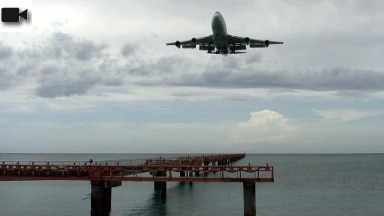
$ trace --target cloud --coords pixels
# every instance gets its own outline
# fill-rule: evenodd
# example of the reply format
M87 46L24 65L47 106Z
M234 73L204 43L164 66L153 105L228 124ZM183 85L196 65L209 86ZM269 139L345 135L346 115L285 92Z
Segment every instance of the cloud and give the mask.
M232 133L232 140L234 143L255 145L260 144L283 143L286 139L290 139L298 128L292 124L290 119L287 118L283 115L277 112L269 110L265 110L257 112L251 112L251 118L246 122L242 122L237 124L234 129Z
M66 113L58 118L32 118L28 121L13 121L9 118L0 119L0 136L5 144L0 148L7 152L90 152L119 152L147 152L201 152L231 152L245 151L255 153L331 153L362 152L383 152L382 142L383 138L382 127L375 125L345 124L341 122L313 121L303 121L290 119L278 112L267 110L251 112L251 117L248 121L235 123L225 121L205 123L136 123L122 119L115 121L110 118L106 119L110 113L106 113L101 118L99 112L93 113L94 118L88 119L93 114L88 112L86 120L82 119L81 115ZM12 113L5 109L6 115L23 116L32 116L26 113L40 112L40 110L29 110L21 107L21 113ZM144 114L151 115L148 111L153 112L153 110L144 109ZM64 103L68 103L68 99L59 99ZM131 140L128 144L125 140ZM80 117L72 120L75 116ZM24 134L18 137L17 134Z
M334 91L340 96L348 96L360 92L373 92L384 91L384 71L379 56L382 49L384 32L378 27L383 19L378 12L371 15L366 11L375 11L383 3L375 2L362 4L357 1L346 3L298 0L291 2L279 1L275 3L248 0L250 4L245 6L226 1L217 8L225 16L229 32L236 35L286 41L283 46L272 46L267 49L249 49L247 54L224 57L205 54L196 50L189 50L166 48L163 42L188 39L209 33L209 23L214 12L198 3L188 3L189 7L182 7L177 4L172 7L163 8L161 3L145 3L135 4L131 15L115 13L113 8L100 16L100 11L111 6L105 3L100 3L89 6L83 3L72 5L61 4L52 9L73 11L63 26L58 27L71 33L58 32L42 33L40 38L31 37L23 44L24 48L17 47L10 37L0 45L0 89L7 89L27 83L35 85L35 96L52 98L85 95L89 96L94 92L109 91L108 87L119 86L122 94L135 88L161 87L171 89L182 87L195 87L201 89L202 96L207 88L243 91L238 89L277 89L282 91L297 90L325 92ZM96 25L80 25L84 20L75 21L83 7L89 8L79 17L93 19ZM55 25L63 21L63 17L54 12L50 12ZM245 28L247 23L242 20L253 20L257 28ZM115 4L122 8L130 3L118 0ZM38 5L40 10L50 3L42 0ZM149 40L143 39L145 35L159 35ZM185 13L192 8L200 13L195 14ZM121 30L122 21L131 28ZM169 25L169 21L177 17L181 18ZM242 100L249 94L235 96ZM146 18L141 20L143 12ZM152 8L149 11L142 8ZM311 17L306 20L301 17ZM117 22L107 22L113 19ZM106 25L109 32L105 32Z
M11 127L4 125L4 128L0 123L0 135L6 145L0 147L0 151L9 148L11 152L98 152L106 152L110 153L123 152L164 152L170 153L175 152L217 152L218 146L223 146L226 141L222 134L229 128L225 125L211 124L185 123L162 124L160 123L136 124L113 122L79 123L63 123L40 121L42 122L24 122L17 133L23 133L23 136L15 136ZM128 144L126 140L131 140Z
M136 52L136 48L137 49L135 45L131 44L127 44L129 43L125 44L121 49L121 52L122 56L127 57L132 55Z
M249 53L246 58L245 63L248 64L254 64L262 62L263 56L259 53Z
M187 151L226 150L260 152L342 152L383 151L383 115L380 110L384 96L384 65L381 57L384 46L384 32L382 11L383 1L318 1L296 0L288 1L248 0L243 4L228 0L192 1L181 4L176 0L131 2L123 0L96 2L92 4L80 1L74 3L39 0L34 6L34 30L28 34L12 33L0 35L0 136L2 151L75 151L122 152ZM230 34L260 39L284 41L284 45L272 45L267 49L248 49L244 55L208 55L204 52L164 46L166 42L181 41L210 34L212 14L217 10L223 14ZM343 108L347 103L349 107L366 107L366 110L352 109L314 109L314 107ZM248 114L255 106L260 108L247 119L240 119L244 114ZM120 13L118 8L130 8L130 13ZM36 121L48 121L43 124Z
M80 39L74 37L68 34L60 32L54 32L48 39L48 43L44 45L46 54L52 54L57 58L73 58L80 61L87 61L92 59L101 57L102 53L108 45L104 44L97 45L90 40Z
M35 83L35 93L37 96L50 98L85 94L92 88L96 86L117 86L122 84L122 79L117 75L119 72L114 66L116 61L107 50L108 46L105 44L97 44L90 40L80 38L61 32L54 32L44 38L26 43L24 47L11 49L0 47L0 52L3 56L11 50L16 54L13 58L8 58L3 61L2 67L0 67L1 88L6 89L13 86Z
M30 113L35 111L33 107L22 105L0 105L0 113Z
M92 87L97 83L98 83L98 80L92 79L88 80L84 79L80 80L57 80L59 81L51 80L44 80L42 81L40 86L36 89L36 94L42 97L51 98L65 96L67 97L73 95L79 95L84 94Z
M380 116L384 116L384 111L378 110L368 110L348 109L334 109L324 110L314 109L313 112L317 115L318 115L324 120L329 121L333 121L348 122L357 120L370 117Z
M245 68L226 68L224 67L213 69L208 68L201 73L196 72L192 73L188 73L170 80L164 80L161 82L169 85L188 86L200 86L226 88L278 88L297 89L323 91L361 90L365 90L380 91L384 90L384 72L369 70L362 70L343 68L338 68L318 70L313 70L309 69L304 71L300 70L265 70L254 67L249 67L245 66Z
M3 44L0 40L0 61L4 59L6 59L12 56L13 52L13 50L11 46Z

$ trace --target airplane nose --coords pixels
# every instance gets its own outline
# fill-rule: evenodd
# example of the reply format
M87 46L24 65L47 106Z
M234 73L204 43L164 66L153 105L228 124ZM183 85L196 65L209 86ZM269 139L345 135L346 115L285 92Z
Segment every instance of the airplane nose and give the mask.
M215 31L216 31L218 27L219 27L221 22L222 16L220 13L220 12L217 11L214 15L212 21L212 30Z
M213 15L213 20L216 20L220 18L218 17L222 17L221 16L220 12L215 12L214 17Z

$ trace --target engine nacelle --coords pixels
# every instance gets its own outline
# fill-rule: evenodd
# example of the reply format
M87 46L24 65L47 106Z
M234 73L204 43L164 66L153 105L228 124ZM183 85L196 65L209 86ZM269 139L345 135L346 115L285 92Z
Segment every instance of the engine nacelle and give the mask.
M192 49L196 48L196 45L192 44L186 44L182 45L182 48L187 49Z
M191 41L193 45L196 45L197 39L196 38L192 38Z
M181 45L180 41L176 41L175 44L176 47L179 48L181 47Z
M270 45L270 41L269 40L265 40L264 44L265 42L265 47L268 47Z
M244 43L247 45L248 45L250 41L249 37L245 37L244 39Z

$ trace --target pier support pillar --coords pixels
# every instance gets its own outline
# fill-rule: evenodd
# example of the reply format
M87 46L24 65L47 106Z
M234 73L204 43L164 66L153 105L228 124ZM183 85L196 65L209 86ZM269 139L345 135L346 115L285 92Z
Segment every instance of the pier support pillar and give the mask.
M255 193L256 195L256 189L255 182L243 182L243 190L244 208L244 216L256 216L256 198Z
M190 174L187 176L192 177L193 177L193 172L191 172L187 173ZM193 185L193 182L189 182L189 185Z
M180 177L185 177L186 176L186 172L185 171L181 171L180 173ZM186 183L184 182L180 182L181 185L184 185ZM183 170L185 170L184 168Z
M208 170L208 167L205 167L203 168L203 174L205 178L206 176L207 178L208 174L209 173L205 172L204 171L206 171ZM204 162L204 166L208 166L209 164L209 162Z
M183 171L180 172L180 177L185 177L187 173L185 172L186 168L182 168Z
M121 182L115 182L95 181L91 181L91 215L94 216L102 216L109 215L109 214L111 210L111 205L112 187L114 187L121 186Z
M159 182L155 181L154 184L154 189L156 193L156 197L157 197L161 199L166 199L166 187L167 183L165 182ZM166 172L156 172L155 176L166 176Z

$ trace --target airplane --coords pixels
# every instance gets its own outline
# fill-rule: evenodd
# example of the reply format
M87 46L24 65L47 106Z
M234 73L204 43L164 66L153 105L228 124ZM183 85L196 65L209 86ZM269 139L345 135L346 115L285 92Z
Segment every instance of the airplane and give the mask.
M178 41L171 43L166 43L166 45L174 45L178 48L183 48L187 49L189 48L194 49L198 45L200 50L207 51L208 54L220 54L224 55L233 54L241 54L246 52L237 50L246 50L246 45L249 45L250 48L267 48L271 44L283 44L284 42L273 41L265 40L251 39L248 37L241 37L235 36L228 34L225 21L221 13L216 11L212 20L212 30L213 34L208 36L197 38L193 38L190 40L182 41Z

